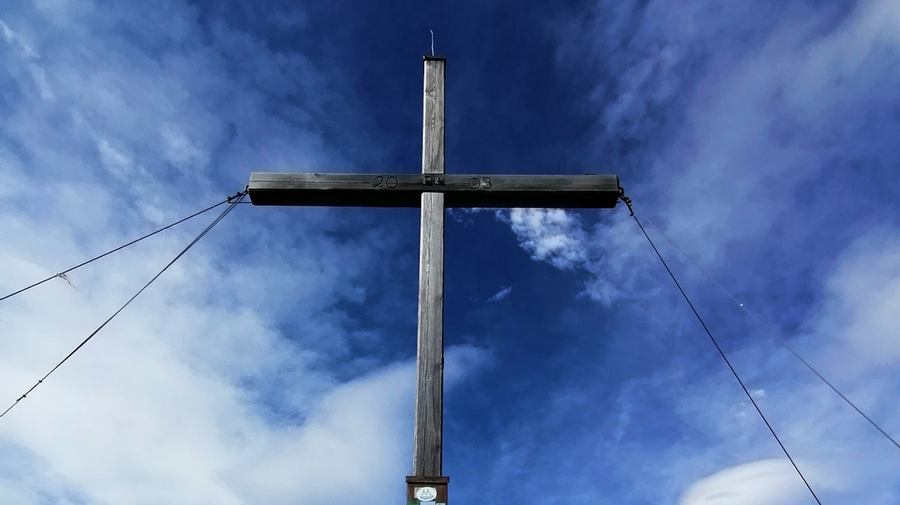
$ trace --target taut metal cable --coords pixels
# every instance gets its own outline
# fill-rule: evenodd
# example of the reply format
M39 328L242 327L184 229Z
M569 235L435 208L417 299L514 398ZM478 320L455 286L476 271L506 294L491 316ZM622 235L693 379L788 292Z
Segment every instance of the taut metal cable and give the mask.
M646 232L639 219L635 216L630 199L624 195L624 190L620 187L620 197L628 207L631 215L648 241L681 294L700 323L724 361L740 385L745 394L800 477L815 500L817 504L822 505L819 499L784 445L752 396L733 366L697 311L656 247L652 240Z
M4 416L37 387L86 344L145 290L170 267L188 251L239 204L246 194L246 192L237 194L235 200L227 199L228 207L179 253L155 275L136 293L76 347L29 389L11 404L0 416L1 419Z
M895 446L900 450L900 443L892 437L829 381L809 363L797 352L783 340L779 343L786 349L817 377L840 397L844 402L852 408ZM763 323L757 315L746 308L745 304L741 303L727 290L706 270L702 267L655 224L645 216L641 216L659 232L672 246L695 266L699 270L743 311L749 316L761 327L770 326Z
M886 438L897 447L900 448L900 444L886 432L876 423L863 412L824 377L817 371L805 360L790 347L786 344L783 344L786 349L790 352L802 363L828 386L849 405L875 428Z
M227 203L231 203L241 196L241 192L237 194L209 207L154 231L107 252L76 265L7 295L0 297L0 302L47 282L58 277L65 279L66 274L70 272L139 242L143 240L207 212L220 206Z

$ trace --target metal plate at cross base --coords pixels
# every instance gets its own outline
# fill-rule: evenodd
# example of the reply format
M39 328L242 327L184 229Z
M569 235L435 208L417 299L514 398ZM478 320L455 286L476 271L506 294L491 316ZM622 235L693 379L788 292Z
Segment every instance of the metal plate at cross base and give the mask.
M446 505L449 477L408 476L406 479L407 483L407 505Z

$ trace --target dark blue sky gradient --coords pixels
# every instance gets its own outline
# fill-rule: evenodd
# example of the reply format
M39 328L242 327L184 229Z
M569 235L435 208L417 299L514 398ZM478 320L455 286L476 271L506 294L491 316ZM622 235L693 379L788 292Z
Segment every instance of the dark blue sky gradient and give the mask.
M897 455L779 346L789 340L893 433L900 433L896 302L900 292L900 146L900 11L889 0L678 2L658 0L527 2L221 2L83 2L62 13L29 3L4 12L0 55L10 71L0 77L0 109L11 118L0 132L1 183L16 189L27 177L49 188L44 194L0 192L10 209L0 223L10 248L0 250L12 268L0 277L17 280L17 260L40 270L62 258L24 259L47 249L81 253L245 186L251 171L417 173L421 171L422 61L434 30L436 53L447 57L446 171L450 173L618 174L655 242L713 333L827 503L897 503ZM574 213L450 210L446 220L445 344L448 351L443 460L454 504L499 501L657 505L745 504L796 505L810 503L794 474L623 206ZM259 460L259 481L244 463L213 469L183 486L221 491L239 503L333 503L348 496L329 487L332 478L352 491L373 489L371 501L385 504L401 495L411 456L412 396L395 382L415 357L419 213L411 209L262 208L244 205L204 242L196 260L164 289L173 316L166 356L175 356L238 399L218 417L245 421L253 430L200 422L184 433L214 433L222 447L252 447L227 461ZM64 470L21 428L0 441L0 452L32 454L68 480L40 481L53 499L83 495L85 504L117 503L99 481ZM89 297L125 281L84 274L76 296ZM666 241L661 229L745 306L740 307ZM50 229L60 243L25 240L18 229ZM223 331L203 318L233 320L239 336L202 339ZM314 440L289 456L269 457L304 436ZM116 275L138 275L148 259L139 257ZM37 476L0 469L0 483ZM364 439L343 443L343 421ZM293 479L272 468L297 470L297 489L283 484ZM156 470L137 470L127 477L142 482ZM151 312L133 326L156 327ZM342 460L351 471L332 476ZM19 373L17 357L4 366Z
M419 172L421 156L421 54L429 50L429 28L435 31L435 51L447 57L447 171L459 173L618 173L638 205L657 221L671 192L668 182L686 167L676 151L697 149L682 133L703 93L716 100L709 78L762 51L786 16L817 10L817 28L809 37L827 37L849 16L854 3L746 2L726 7L706 25L675 40L654 28L670 21L646 16L659 4L567 2L529 5L471 3L458 4L332 4L305 9L301 26L278 30L269 17L274 8L242 3L199 7L203 26L222 24L259 37L272 52L300 53L329 74L328 88L339 91L313 117L327 144L348 160L341 170ZM598 498L611 489L632 498L631 503L658 503L658 490L642 494L629 488L644 478L611 464L590 471L564 463L597 457L576 440L608 439L615 425L604 413L615 411L624 385L674 366L689 384L723 366L652 256L643 255L643 285L657 294L606 308L581 295L584 274L531 263L506 225L484 212L447 220L446 345L468 344L491 349L494 366L447 395L446 466L456 499L467 503L492 492L523 501L565 499L566 490L587 481ZM831 166L784 194L777 173L761 182L775 198L788 198L792 219L775 219L763 240L722 242L714 272L726 286L747 286L736 293L766 319L794 332L817 304L828 265L861 230L858 226L832 228L828 223L897 219L872 201L890 202L898 187L887 190L883 173L853 169L868 160L880 165L897 159L897 149L885 145L870 152L836 152L831 146L848 144L863 135L868 143L897 137L898 116L874 102L870 113L836 107L827 123L846 125L837 131L792 121L792 112L775 94L770 100L772 126L767 133L784 147L800 141L815 154L796 161ZM416 212L336 210L346 233L370 226L398 233L397 252L379 258L367 305L345 307L358 326L379 329L386 337L375 344L358 342L328 364L341 371L343 359L364 355L371 366L413 356L417 222ZM655 383L629 397L640 430L620 438L618 451L634 452L635 463L651 455L642 451L678 443L715 444L702 428L674 415L679 389ZM730 301L708 284L666 244L661 244L688 289L726 350L733 352L754 342L774 354L780 337L754 327ZM652 66L650 79L634 85L627 73L665 46L681 52L673 67ZM512 436L523 468L508 476L496 476L492 456L505 452ZM618 99L629 92L642 97L622 113L608 115ZM609 220L602 212L582 212L581 219L587 227ZM503 301L484 303L506 285L514 288ZM742 166L727 170L755 170L752 151ZM307 99L290 93L275 108ZM728 381L723 387L737 401L742 392ZM348 378L370 370L365 366L338 373ZM752 365L737 358L736 366L751 375ZM777 457L771 446L762 453ZM705 246L687 242L688 250Z

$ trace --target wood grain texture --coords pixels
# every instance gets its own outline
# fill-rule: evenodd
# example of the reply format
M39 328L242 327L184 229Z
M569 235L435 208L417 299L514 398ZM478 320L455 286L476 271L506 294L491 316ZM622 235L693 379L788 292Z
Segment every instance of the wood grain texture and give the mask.
M413 476L442 476L443 324L444 278L444 194L435 192L422 192L421 198L420 251L417 347L417 384L416 389L413 472ZM444 78L445 60L426 57L424 63L423 146L422 169L423 174L444 174Z
M422 199L421 239L420 250L417 349L417 385L413 476L442 476L442 423L443 363L443 312L444 290L444 195L437 193L423 193Z
M357 174L271 173L253 172L248 186L251 202L257 205L401 207L420 207L422 192L444 192L446 207L533 207L556 208L614 208L618 199L618 177L614 175L525 175L465 174L425 175L405 174ZM436 156L428 160L444 159Z
M446 60L442 58L424 56L423 127L422 174L444 174L445 106L445 76Z

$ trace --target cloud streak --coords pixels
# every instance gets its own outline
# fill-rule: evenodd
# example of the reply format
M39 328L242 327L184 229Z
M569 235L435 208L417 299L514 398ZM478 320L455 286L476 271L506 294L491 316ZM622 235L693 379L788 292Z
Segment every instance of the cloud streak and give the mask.
M792 475L793 469L786 460L766 460L737 466L698 481L686 492L680 503L682 505L701 505L713 503L724 505L788 505L807 502L808 490ZM829 482L832 480L815 472L808 472L810 478L822 482Z
M506 286L499 291L488 299L487 302L497 302L502 300L508 296L512 292L512 287Z
M354 493L385 502L402 500L400 482L409 469L414 369L408 354L357 361L352 349L364 339L380 342L396 328L365 327L352 315L378 286L369 273L370 265L397 248L396 236L375 224L359 236L337 238L328 234L343 228L341 218L325 211L307 211L301 219L241 206L3 421L0 443L0 466L0 494L11 503L157 503L161 504L332 503ZM0 218L0 289L10 292L78 260L108 249L241 189L252 168L343 166L347 162L330 150L315 119L342 113L332 102L344 89L328 84L330 71L316 68L301 53L274 53L261 39L218 22L201 26L197 8L182 2L110 6L74 1L17 6L4 12L0 30L0 60L11 73L1 83L0 108L8 119L0 129L0 192L5 198ZM191 222L70 274L78 290L54 281L4 302L0 317L0 398L14 399L90 332L184 246L204 223ZM458 345L447 350L447 391L487 365L486 351Z
M897 374L891 327L895 327L896 269L895 169L900 152L888 139L900 132L900 122L886 114L898 97L900 46L895 30L900 14L894 2L873 0L819 8L805 2L787 2L774 6L738 2L721 9L704 2L686 7L660 2L596 2L589 12L571 22L590 33L585 38L570 29L562 39L558 62L566 72L585 65L568 59L590 47L597 86L589 99L599 114L592 138L600 158L622 159L623 179L639 215L646 215L771 327L758 328L661 240L658 244L751 388L766 392L759 400L793 454L806 462L812 483L824 500L893 504L896 498L896 466L892 447L814 379L801 374L790 356L775 346L787 337L867 410L894 428L900 419L882 406L895 403L900 393L890 379ZM580 478L540 467L573 488L589 488L595 475L620 466L625 474L607 485L632 483L633 472L659 480L652 489L624 491L624 499L657 503L806 503L800 480L778 457L758 419L717 363L683 343L697 333L632 223L616 214L591 223L582 212L510 227L532 259L589 275L584 294L606 305L617 304L620 324L646 318L645 348L669 355L663 369L616 386L617 421L606 420L597 430L575 431L552 442L561 445L594 441L576 455L554 452L548 459L593 461ZM546 235L569 256L536 246ZM665 433L663 441L632 438L632 433ZM533 435L529 429L508 438L511 447ZM539 431L576 429L549 420ZM611 394L600 388L579 387L580 394ZM858 205L853 194L871 194L872 201ZM632 388L671 393L635 393ZM539 457L527 451L516 458Z

